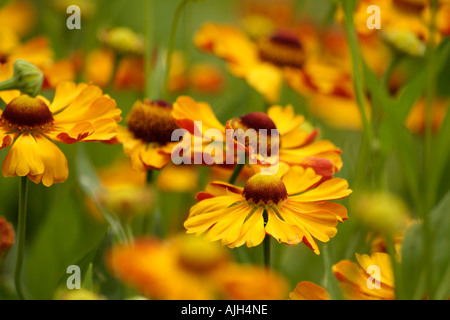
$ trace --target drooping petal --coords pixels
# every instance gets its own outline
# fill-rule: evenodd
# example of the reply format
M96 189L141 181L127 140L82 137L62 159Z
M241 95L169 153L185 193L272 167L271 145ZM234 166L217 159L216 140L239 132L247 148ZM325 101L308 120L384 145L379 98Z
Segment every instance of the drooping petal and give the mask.
M2 168L2 172L5 177L23 176L32 175L38 175L43 173L45 169L44 163L40 156L37 143L34 137L27 133L18 137L5 157Z
M55 183L59 183L64 182L67 178L69 173L67 160L65 156L61 150L53 143L45 138L40 136L36 136L37 147L39 155L44 165L45 169L42 174L34 175L29 175L29 177L33 182L38 183L42 182L46 187L49 187Z
M263 208L258 208L251 213L250 217L247 218L243 224L238 237L233 243L228 244L229 248L233 248L241 246L245 244L249 247L254 247L262 243L266 235L265 226L264 228Z

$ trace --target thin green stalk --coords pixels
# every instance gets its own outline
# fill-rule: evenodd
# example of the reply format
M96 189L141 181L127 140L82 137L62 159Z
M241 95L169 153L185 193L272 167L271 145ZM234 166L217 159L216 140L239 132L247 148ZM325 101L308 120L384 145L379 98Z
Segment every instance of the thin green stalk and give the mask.
M19 190L19 198L18 217L18 221L17 244L18 244L17 255L15 270L15 275L14 277L16 290L18 295L21 300L26 300L26 299L22 285L22 273L24 253L25 243L26 226L27 204L27 196L28 192L27 177L20 177Z
M234 168L233 172L229 180L230 185L231 184L234 184L236 181L239 175L243 168L244 168L245 164L236 164Z
M169 91L169 75L170 75L172 55L174 48L176 36L177 31L180 18L182 12L184 7L190 0L180 0L176 8L174 16L172 23L169 39L168 47L166 57L166 68L164 82L164 98L167 98Z
M152 85L152 71L153 49L154 45L153 28L153 14L152 16L154 6L153 5L153 0L144 0L144 22L145 46L145 92L145 98L151 99L153 94Z
M433 0L431 6L431 22L429 28L430 37L426 52L427 64L426 74L427 78L426 95L425 131L423 161L423 189L424 198L421 210L421 216L423 220L423 226L424 230L423 235L424 250L426 267L427 281L428 288L427 289L429 298L433 300L434 294L434 284L432 264L433 260L434 252L432 237L432 233L429 220L429 214L432 209L434 196L431 191L436 189L430 185L430 169L433 165L431 152L432 146L432 107L436 81L435 52L436 15L437 9L437 0Z
M374 131L369 121L366 110L363 75L360 53L359 51L356 33L353 20L353 1L343 0L343 4L345 17L345 26L349 48L350 48L353 73L353 80L357 104L362 118L364 136L371 147L375 137Z

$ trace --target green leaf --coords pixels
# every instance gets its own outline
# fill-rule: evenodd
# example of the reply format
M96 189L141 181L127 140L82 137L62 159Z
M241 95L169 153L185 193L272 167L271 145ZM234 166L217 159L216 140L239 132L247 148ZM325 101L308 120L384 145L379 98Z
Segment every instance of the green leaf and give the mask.
M83 147L79 146L76 158L77 172L77 177L79 184L82 189L91 199L95 204L107 222L119 242L127 242L127 236L125 230L124 230L118 217L113 213L106 210L101 204L98 198L99 193L103 187L92 164L91 164Z
M450 278L449 270L450 262L450 190L436 208L431 212L430 219L430 227L432 235L430 243L433 243L432 254L433 252L432 269L433 281L435 293L430 299L445 299L450 297L450 281L443 281ZM402 290L402 299L420 299L426 296L426 287L424 271L425 269L424 250L430 250L430 248L424 248L423 233L423 222L415 222L405 233L401 251L401 276L400 278Z

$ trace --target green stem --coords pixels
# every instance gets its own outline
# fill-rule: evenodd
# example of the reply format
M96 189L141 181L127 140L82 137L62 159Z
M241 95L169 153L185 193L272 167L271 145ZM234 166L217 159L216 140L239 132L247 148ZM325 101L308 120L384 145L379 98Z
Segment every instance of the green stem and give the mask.
M363 126L363 130L365 138L371 147L375 137L374 131L370 124L367 114L365 104L364 84L363 77L361 59L358 46L357 37L353 20L353 1L343 0L343 4L345 16L345 27L348 40L348 44L350 49L353 73L353 80L357 104L361 115Z
M145 71L145 97L151 100L152 96L152 71L153 49L154 44L153 30L153 26L152 22L154 17L150 15L153 13L153 0L144 0L144 24L145 32L144 30L145 38Z
M15 284L16 290L18 295L21 300L26 300L25 295L22 286L22 272L24 252L25 243L26 225L27 203L27 196L28 190L27 181L27 177L20 177L19 194L18 222L18 229L17 244L18 242L17 257L15 271Z
M176 35L181 14L184 7L190 0L180 0L176 8L174 16L172 23L170 34L168 46L166 57L166 68L164 82L164 97L167 98L169 94L169 78L171 67L172 54L174 49Z
M423 220L423 229L424 227L423 238L424 250L427 274L428 294L429 298L433 300L434 294L434 284L432 263L434 247L433 249L432 233L429 220L429 214L432 209L434 195L432 194L433 186L430 185L430 169L433 164L431 156L432 142L432 106L436 80L435 75L436 73L434 59L435 61L435 42L436 22L437 2L439 1L433 0L431 6L431 22L429 28L430 39L427 48L427 73L426 102L425 125L424 150L423 159L423 184L425 196L421 210L421 216Z
M244 168L245 164L236 164L234 168L233 172L229 180L230 185L231 184L234 184L236 181L239 175L243 168Z

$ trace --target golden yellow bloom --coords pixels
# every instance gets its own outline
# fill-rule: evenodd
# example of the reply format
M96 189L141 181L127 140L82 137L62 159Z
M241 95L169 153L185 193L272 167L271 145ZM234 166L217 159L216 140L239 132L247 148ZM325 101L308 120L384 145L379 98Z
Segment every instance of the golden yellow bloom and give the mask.
M242 265L235 263L231 263L221 270L216 270L213 276L215 281L221 292L222 299L229 300L281 300L286 298L288 292L287 281L280 274L271 271L261 266L251 265Z
M146 238L136 239L133 245L116 245L108 253L106 258L108 267L112 274L124 283L137 290L141 294L150 299L177 300L220 299L281 299L285 296L286 280L279 275L271 274L262 268L249 265L240 265L232 261L228 252L220 245L206 241L202 238L184 234L179 234L164 241L154 238Z
M55 88L58 83L64 81L72 81L75 77L75 66L70 60L64 59L55 61L53 58L53 52L50 46L49 39L43 36L39 36L31 39L23 43L18 43L11 48L8 52L2 52L3 47L0 44L0 81L6 80L13 76L14 70L14 64L16 60L21 59L25 60L33 64L43 72L44 76L44 81L43 88ZM18 94L13 90L9 90L0 92L0 98L9 100L8 99ZM0 32L0 37L2 36L2 32Z
M225 126L216 118L210 106L206 103L194 101L192 98L185 96L180 96L175 103L172 114L177 124L194 135L194 121L202 121L202 135L209 129L217 129L223 134L222 141L226 141L226 129L241 129L245 130L251 128L256 130L263 129L269 130L269 135L271 129L278 129L280 137L279 154L279 161L291 165L299 165L305 167L312 167L317 173L329 178L342 167L342 162L340 156L341 150L335 146L330 141L324 140L315 140L319 131L308 127L303 116L295 114L293 107L289 105L285 107L279 106L274 106L270 107L267 113L257 112L251 113L228 121Z
M115 55L112 49L106 48L97 48L88 53L86 58L84 70L84 76L87 81L90 81L94 84L99 86L103 88L107 86L110 82L113 76L115 59L116 59Z
M229 70L234 76L244 79L270 103L275 103L279 98L281 86L283 79L283 71L290 68L297 69L302 67L305 57L304 49L299 35L293 31L281 30L277 31L269 37L260 38L256 43L239 29L229 25L222 25L211 23L207 23L202 26L195 36L194 41L195 45L200 49L205 52L211 53L225 60Z
M367 0L359 0L354 13L354 18L356 29L358 33L365 36L377 33L396 49L411 55L419 56L424 54L425 46L429 39L429 30L431 1L421 0L383 0L375 2ZM436 40L439 42L443 36L448 35L450 30L450 23L448 19L450 15L450 4L443 2L438 4L437 19L437 26L438 36ZM367 18L368 20L367 8L374 4L380 7L380 18L381 30L367 28ZM343 22L343 13L341 9L337 13L337 20Z
M101 206L109 212L116 214L121 220L125 221L130 220L136 216L150 213L154 203L154 197L153 190L146 184L146 173L132 169L129 162L121 160L111 166L99 170L98 175L101 182L101 187L96 191L96 195ZM103 217L94 204L88 197L87 204L90 213L99 220L103 222Z
M50 186L54 183L66 181L68 174L68 169L66 157L51 140L70 144L82 141L100 141L107 142L115 137L117 133L117 126L116 122L120 121L121 110L116 107L115 101L108 96L103 94L100 88L86 84L76 84L72 82L61 82L57 87L53 101L50 103L45 97L39 96L35 98L15 92L10 95L9 99L2 98L7 104L4 111L0 112L0 149L11 147L3 163L2 172L5 177L27 176L36 183L42 182L45 186Z
M14 244L15 240L15 235L14 230L12 224L7 221L4 217L0 217L0 259L5 255Z
M127 127L119 127L118 140L123 144L124 152L130 159L133 169L141 171L145 171L151 169L159 170L166 166L171 160L171 155L172 149L177 143L171 141L171 136L173 131L178 128L171 114L172 110L172 105L162 100L154 101L143 100L145 101L137 101L134 105L128 116L127 123Z
M5 30L9 30L15 33L20 37L27 35L31 31L35 24L36 20L36 9L32 1L24 0L14 0L10 1L0 9L0 29Z
M292 300L330 300L330 297L327 291L321 287L311 282L304 281L299 283L298 283L294 290L289 294L289 299Z
M211 182L204 192L200 192L197 196L198 203L191 208L189 215L184 225L188 233L194 233L198 235L205 233L207 240L214 241L221 240L222 244L232 248L241 246L245 244L249 247L257 246L262 242L266 234L275 238L280 242L293 245L303 242L319 255L319 249L314 239L324 242L329 241L337 232L336 226L338 221L342 222L347 219L347 211L344 206L328 201L345 198L352 192L344 179L333 178L319 184L323 178L314 172L311 168L291 167L287 173L280 173L281 178L276 175L268 175L256 174L247 181L244 188L221 182Z
M224 89L225 78L222 72L218 67L213 64L204 62L206 63L197 63L192 66L188 71L188 84L196 91L202 93L217 93Z
M357 264L352 261L348 260L341 261L332 267L334 273L340 283L345 299L350 300L395 300L393 268L392 270L391 257L385 253L374 253L369 256L356 254ZM372 271L378 266L379 273ZM376 287L378 281L379 287Z
M198 187L199 178L198 173L195 167L186 165L180 166L172 165L165 168L158 176L156 181L156 185L158 189L164 192L187 193L196 191Z

